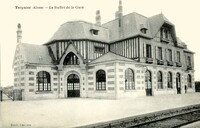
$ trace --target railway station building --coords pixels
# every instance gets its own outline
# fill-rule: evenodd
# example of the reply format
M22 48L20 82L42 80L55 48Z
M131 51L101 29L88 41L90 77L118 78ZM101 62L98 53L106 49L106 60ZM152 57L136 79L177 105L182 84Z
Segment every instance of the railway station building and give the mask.
M100 11L96 11L96 23L90 23L82 20L76 21L70 21L62 24L48 42L40 45L22 43L22 34L21 25L18 23L17 38L17 45L13 62L14 76L14 89L22 91L22 100L50 99L79 97L90 98L118 99L129 97L165 95L190 93L195 91L194 78L194 52L190 51L185 43L179 39L176 35L175 25L168 20L162 13L150 17L146 17L140 14L134 12L123 16L123 10L121 1L120 0L118 10L115 14L115 19L106 23L101 24L101 18Z

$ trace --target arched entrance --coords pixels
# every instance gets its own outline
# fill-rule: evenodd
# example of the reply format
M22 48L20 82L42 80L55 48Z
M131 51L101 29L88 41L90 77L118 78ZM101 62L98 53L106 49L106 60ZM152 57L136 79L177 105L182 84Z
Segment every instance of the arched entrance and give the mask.
M176 76L176 82L177 94L181 94L181 80L180 73L177 73Z
M145 86L146 92L146 96L152 96L152 82L151 73L148 69L145 74Z
M73 74L72 74L68 76L67 81L67 96L70 97L80 97L80 80L78 76L79 75Z

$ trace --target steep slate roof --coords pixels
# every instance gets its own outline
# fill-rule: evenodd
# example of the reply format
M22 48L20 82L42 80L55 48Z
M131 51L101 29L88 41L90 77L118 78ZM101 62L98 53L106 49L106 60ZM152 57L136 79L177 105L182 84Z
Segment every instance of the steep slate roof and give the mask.
M187 48L187 46L184 42L183 43L179 37L175 37L177 38L177 46L185 48Z
M147 30L147 34L142 34L140 30L142 25L149 30L149 25L147 21L147 17L141 15L137 13L134 12L123 16L122 21L122 27L120 27L124 29L120 32L122 32L122 36L119 35L120 28L119 25L118 19L113 20L104 24L103 25L103 26L108 28L110 31L109 37L111 42L116 41L121 39L126 38L132 37L140 34L150 38L151 36L150 32L148 31Z
M34 63L43 64L48 64L46 65L52 64L52 60L50 56L49 55L48 49L47 46L42 45L38 45L28 44L22 43L21 45L23 50L23 52L22 50L24 57L25 55L25 59L24 61L29 63L33 63L36 64Z
M62 24L52 37L47 44L57 40L70 40L85 39L94 40L106 43L112 43L112 42L140 35L141 36L143 36L147 38L154 38L164 24L169 26L171 29L172 34L175 41L177 40L177 46L179 46L185 48L185 52L191 52L191 51L187 49L186 44L176 37L175 29L174 26L162 13L148 18L144 16L137 13L133 12L122 17L122 24L120 29L119 24L119 19L115 19L111 21L101 25L102 26L82 21L72 21ZM40 45L22 44L26 57L25 57L27 62L30 63L48 64L52 64L52 58L50 57L48 49L46 45ZM89 63L92 64L102 62L115 60L130 61L134 61L132 60L124 57L113 53L112 52L108 52L99 58ZM143 28L147 29L147 33L145 34L141 33L141 28ZM91 30L98 30L98 35L96 35L92 34Z
M103 42L109 42L109 32L107 28L97 25L83 21L69 21L71 22L67 22L61 25L59 29L58 29L50 40L49 42L56 40L60 40L75 39L86 39L95 40ZM98 35L94 35L91 33L91 29L99 30L98 33Z
M163 24L166 23L170 25L170 26L174 26L163 14L159 14L148 18L144 16L134 12L129 14L128 14L122 17L122 26L123 30L121 30L122 34L122 36L119 35L120 28L118 24L118 19L113 20L107 23L103 24L103 26L108 28L110 31L109 37L111 42L117 41L118 40L135 36L140 35L150 38L151 38L155 37L157 33L160 29ZM148 29L147 33L145 34L142 33L141 30L142 27L140 26L146 27L144 28ZM175 35L175 32L174 33Z
M148 22L150 27L152 37L155 37L161 27L164 23L166 23L172 26L174 26L162 13L161 14L155 15L151 17L148 18Z
M128 61L134 61L131 59L129 59L125 57L121 56L111 52L107 52L107 53L96 59L90 62L89 64L93 64L101 62L113 61L113 60Z
M119 24L119 19L115 19L104 24L100 25L98 25L79 20L80 21L73 21L67 22L61 25L60 27L55 33L49 41L49 42L57 40L83 39L87 39L99 41L103 42L108 43L127 38L139 35L141 35L148 38L152 38L155 37L161 26L165 23L169 25L174 27L174 26L162 13L154 16L150 17L149 18L135 12L122 16L122 26L120 29ZM99 31L98 35L93 35L90 30L92 29L100 30ZM143 34L141 31L142 26L148 30L146 34ZM175 30L173 30L174 35L175 34ZM121 34L119 32L120 30Z

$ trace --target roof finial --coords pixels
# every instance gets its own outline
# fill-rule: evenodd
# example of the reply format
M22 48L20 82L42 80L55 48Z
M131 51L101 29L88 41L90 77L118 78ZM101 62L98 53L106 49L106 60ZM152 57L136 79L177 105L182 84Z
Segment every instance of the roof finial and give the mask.
M21 25L22 24L18 23L17 28L17 43L21 43L22 35Z

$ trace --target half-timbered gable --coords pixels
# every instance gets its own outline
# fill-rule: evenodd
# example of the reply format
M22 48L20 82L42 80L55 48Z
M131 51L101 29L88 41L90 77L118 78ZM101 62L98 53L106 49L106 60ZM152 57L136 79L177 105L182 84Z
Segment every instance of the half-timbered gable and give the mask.
M108 52L109 48L108 47L109 37L109 33L107 28L97 25L93 24L83 21L75 21L73 22L68 22L60 26L60 27L50 40L46 45L50 47L57 61L59 61L61 57L70 43L73 43L75 46L78 52L82 55L85 60L89 61L95 59ZM92 53L94 54L89 54Z
M34 45L21 43L22 34L21 25L18 25L17 36L18 45L16 49L15 58L13 62L15 89L23 90L23 100L58 98L81 97L116 99L127 97L150 96L173 94L189 93L194 92L194 63L193 52L188 49L186 44L176 36L175 25L168 20L162 13L151 17L146 17L140 14L134 12L123 16L122 2L120 0L118 9L115 19L101 25L101 21L100 11L96 11L96 24L83 21L70 21L61 25L48 42L43 45Z

